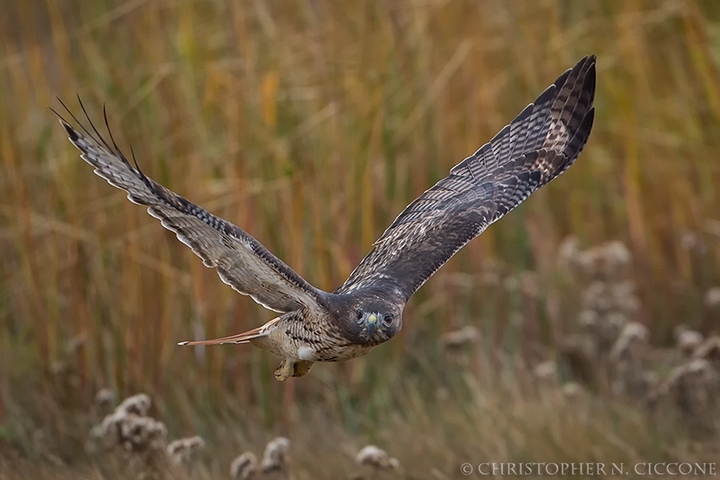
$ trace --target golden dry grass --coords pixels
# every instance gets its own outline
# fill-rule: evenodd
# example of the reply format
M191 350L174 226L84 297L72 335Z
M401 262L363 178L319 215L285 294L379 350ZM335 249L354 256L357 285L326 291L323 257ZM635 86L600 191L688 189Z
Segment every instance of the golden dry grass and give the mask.
M621 462L672 455L705 458L677 431L660 438L634 409L603 400L569 409L523 390L517 375L540 348L551 350L575 323L577 289L558 274L555 261L560 240L573 233L584 246L615 238L630 245L642 308L639 315L657 344L669 342L673 326L685 322L709 334L719 321L702 307L702 294L720 281L720 76L720 4L699 1L537 2L406 0L393 2L148 0L69 2L7 2L0 17L0 443L0 450L23 449L22 471L87 476L110 475L82 453L93 394L103 386L125 393L148 390L173 436L201 434L208 442L202 476L221 476L240 449L280 432L293 438L297 479L349 474L355 449L372 439L407 466L406 478L454 477L462 461L529 459ZM123 145L132 144L144 171L171 189L242 226L316 286L330 291L340 284L376 238L407 203L493 135L563 71L588 52L598 54L597 114L592 138L576 166L462 251L409 303L403 334L368 357L343 365L318 365L309 377L280 386L271 377L277 360L250 348L177 349L178 340L235 333L270 319L270 313L228 288L155 221L96 176L72 148L47 107L80 94L96 119L106 102L111 124ZM444 331L475 324L484 338L471 362L458 365L444 356L436 338ZM506 288L507 281L532 270L537 292ZM51 440L50 454L32 446L38 428ZM389 446L409 437L417 440L399 452ZM52 456L71 466L53 468Z

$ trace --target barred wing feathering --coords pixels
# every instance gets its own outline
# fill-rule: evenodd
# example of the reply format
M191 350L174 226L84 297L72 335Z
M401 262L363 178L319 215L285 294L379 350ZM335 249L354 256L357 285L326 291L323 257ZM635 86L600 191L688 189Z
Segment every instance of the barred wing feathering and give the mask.
M216 268L222 280L240 293L248 295L267 308L280 312L294 311L306 306L312 308L317 306L322 294L242 229L214 215L164 187L143 174L139 168L133 168L123 154L117 147L108 128L112 147L99 133L85 113L93 133L83 127L66 107L68 112L82 128L85 134L80 133L59 115L60 121L71 141L82 153L81 157L95 168L95 173L112 185L128 192L128 199L135 203L147 206L149 214L159 219L164 227L174 232L179 240L190 247L203 260L204 266ZM107 115L105 121L107 127Z
M594 115L593 103L595 87L595 56L586 56L562 75L508 125L475 153L451 169L450 174L424 193L406 208L376 242L371 250L336 293L347 293L371 286L383 286L399 289L407 299L461 248L489 226L523 202L530 194L562 173L571 166L582 150L591 131Z

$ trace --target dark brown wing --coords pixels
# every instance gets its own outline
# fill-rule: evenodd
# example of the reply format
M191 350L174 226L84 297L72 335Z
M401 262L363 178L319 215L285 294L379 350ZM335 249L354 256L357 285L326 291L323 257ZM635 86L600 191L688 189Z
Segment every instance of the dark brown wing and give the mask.
M174 232L179 240L190 247L203 261L205 266L217 269L222 280L238 292L251 296L255 301L274 311L283 312L298 310L304 306L317 309L322 292L316 289L270 252L254 238L240 228L210 213L145 176L138 168L133 168L112 139L112 146L102 137L89 119L93 134L83 127L85 136L58 115L71 141L82 153L81 158L96 168L94 172L112 185L128 192L128 199L135 203L148 206L148 213L159 219L164 227Z
M595 56L587 56L561 76L487 144L452 169L449 176L441 180L409 205L375 243L373 248L336 293L346 293L372 286L400 289L406 300L462 247L496 221L516 207L533 192L569 168L583 149L592 128L594 114L593 103L595 87Z

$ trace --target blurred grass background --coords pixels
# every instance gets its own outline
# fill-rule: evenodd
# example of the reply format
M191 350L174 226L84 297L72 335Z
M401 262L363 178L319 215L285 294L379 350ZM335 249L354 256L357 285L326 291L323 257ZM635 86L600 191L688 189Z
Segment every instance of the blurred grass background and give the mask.
M357 437L392 444L411 436L415 443L393 454L408 466L408 478L455 477L460 463L485 458L548 461L547 455L579 461L620 461L668 452L632 409L610 403L581 405L569 415L561 403L526 398L520 372L553 348L575 322L577 290L556 269L557 246L572 233L584 247L615 238L630 246L642 309L637 318L650 328L653 344L669 344L673 328L681 322L708 333L718 330L718 320L703 310L701 298L710 286L720 284L720 80L720 4L712 1L538 2L407 0L389 2L162 0L5 2L0 24L0 439L29 459L41 459L37 472L69 470L93 478L97 473L82 454L88 408L97 389L149 393L171 432L203 435L209 443L207 476L227 469L217 459L233 458L235 449L277 432L314 442L326 457L320 466L312 462L319 452L303 444L295 454L300 479L347 472L341 446ZM91 173L48 110L59 96L76 110L76 92L99 121L103 102L121 146L132 145L145 172L171 189L244 228L316 286L329 291L339 286L391 220L414 198L489 139L560 74L588 52L598 54L597 115L591 140L577 165L459 253L409 302L402 334L367 357L343 365L317 365L310 376L282 385L271 378L278 359L248 347L178 349L176 341L235 333L262 324L272 314L228 288L189 251L141 209ZM478 327L483 341L466 362L449 359L437 341L442 333L467 325ZM48 438L50 457L37 454L37 431ZM696 453L681 437L673 438L675 451Z

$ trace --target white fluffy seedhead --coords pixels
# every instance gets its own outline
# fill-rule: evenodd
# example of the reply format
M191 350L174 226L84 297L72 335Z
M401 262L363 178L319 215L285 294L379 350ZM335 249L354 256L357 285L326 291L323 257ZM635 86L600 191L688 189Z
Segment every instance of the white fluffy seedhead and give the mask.
M142 417L148 414L151 404L151 399L147 394L141 393L127 398L116 408L116 412L123 412L129 414L134 414Z
M120 443L124 446L126 450L135 451L155 450L160 449L164 446L165 439L167 435L167 431L165 425L161 422L149 417L143 417L133 414L128 414L120 424Z
M466 326L460 329L446 333L441 337L441 342L446 349L453 350L463 348L464 346L476 343L480 340L480 334L477 328L473 326Z
M611 359L618 361L625 360L632 356L637 356L642 354L642 349L649 343L649 330L643 324L636 322L630 322L624 327L613 348L611 354Z
M242 454L233 460L230 469L230 475L233 480L249 480L255 476L257 472L258 462L256 455L252 452L249 451Z
M676 345L683 355L688 356L692 355L702 344L704 340L703 336L697 331L685 328L687 329L682 329L676 332Z
M102 409L106 411L111 409L116 400L116 393L110 389L106 388L103 388L96 393L95 398L95 404Z
M716 286L718 287L713 287L709 289L706 293L704 297L704 303L707 308L713 310L720 309L720 286Z
M100 424L93 427L90 432L93 447L100 447L107 449L122 447L128 451L139 452L163 449L167 432L163 423L146 416L151 404L150 396L143 394L138 394L126 399L110 414L106 416Z
M707 360L720 374L720 336L714 335L709 337L696 349L694 353L697 358L701 358Z
M284 470L287 465L287 454L289 449L290 443L289 439L282 437L277 437L267 444L264 452L261 467L263 472L266 472L274 470Z
M398 469L400 465L397 459L389 457L386 451L374 445L367 445L359 451L356 457L356 462L360 465L367 465L379 470L385 470Z
M193 454L205 447L205 443L203 439L198 436L175 440L168 445L166 451L168 456L172 462L178 465L187 465L191 462Z

